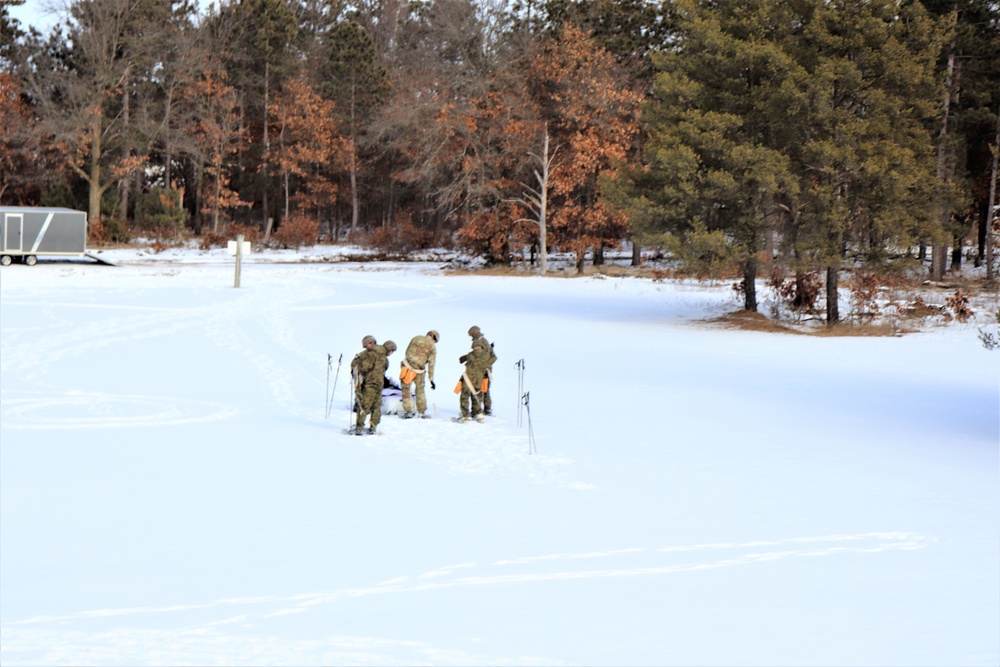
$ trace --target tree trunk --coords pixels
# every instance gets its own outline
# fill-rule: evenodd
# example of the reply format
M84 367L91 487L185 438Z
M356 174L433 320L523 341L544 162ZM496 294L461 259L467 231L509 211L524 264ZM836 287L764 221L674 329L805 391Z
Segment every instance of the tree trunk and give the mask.
M104 188L100 185L102 176L100 161L102 148L101 141L101 120L96 116L92 122L91 162L89 174L87 178L89 199L88 204L88 224L91 234L98 238L102 235L101 202Z
M121 179L120 188L121 215L123 221L127 221L128 216L131 179L126 175ZM123 86L123 105L122 118L123 124L127 133L129 131L130 121L130 97L128 80ZM132 152L130 148L127 153L131 156Z
M196 236L200 236L202 232L202 196L204 177L204 166L203 162L199 157L195 164L195 170L194 213L193 218L194 232Z
M539 259L540 273L544 276L547 272L547 228L545 216L544 201L543 206L539 221Z
M91 180L88 185L88 224L92 235L99 238L102 229L101 210L101 206L102 192L98 184L95 180ZM92 164L91 172L92 176L100 174L100 165Z
M261 190L262 192L262 204L265 227L269 226L268 179L268 166L269 142L268 129L269 121L268 117L269 77L269 63L265 63L264 88L263 127L263 151L261 168L262 174Z
M632 246L632 251L631 266L636 267L641 266L641 244L633 239Z
M744 301L744 310L757 312L756 286L757 268L757 261L756 257L752 257L742 264L743 273Z
M237 164L236 175L236 186L231 188L238 192L242 190L247 181L245 159L243 146L243 142L237 142L236 149L236 160ZM243 136L247 126L246 111L242 99L239 106L238 136ZM216 175L217 194L216 201L216 228L217 226L219 203L218 196L221 192L219 181L221 177L221 171L217 170ZM220 143L219 156L217 160L217 164L221 164L221 157L223 154L223 143L220 138ZM235 222L235 216L231 215L230 220ZM246 207L247 210L251 207Z
M357 139L355 109L355 86L352 82L351 93L351 107L350 111L351 123L351 149L350 172L351 201L352 205L351 232L352 236L356 231L359 219L359 200L357 184Z
M988 282L992 282L994 277L993 272L994 251L993 236L993 228L996 217L996 197L998 166L998 155L1000 155L1000 108L998 108L996 123L996 140L993 149L993 155L991 173L991 181L988 214L986 220L986 231L985 252L987 271L986 276Z
M839 268L834 266L828 266L826 272L826 303L827 325L831 325L836 324L839 320Z
M359 220L359 201L357 187L357 171L355 150L352 150L350 169L351 199L352 204L351 225L350 230L352 235L356 232Z
M547 195L549 175L549 171L554 155L549 157L549 135L546 127L544 139L543 157L541 165L542 169L542 174L535 173L540 186L539 195L538 209L540 273L544 276L547 271Z
M219 229L220 198L221 196L221 176L222 154L222 146L220 140L220 145L215 157L215 181L214 186L215 192L212 207L212 229L213 233L218 233Z
M171 150L171 145L168 139L165 143L164 149L165 153L164 167L165 181L165 189L172 189L172 171L171 167L172 163Z
M955 37L953 33L948 55L943 103L943 113L938 138L936 175L938 183L946 186L950 181L948 153L949 155L950 115L954 71L955 67ZM931 256L932 261L931 272L932 280L941 281L944 277L947 254L947 230L951 216L951 209L950 204L945 197L939 205L939 228ZM957 20L957 7L952 14L952 30Z
M283 196L283 221L288 219L290 215L290 183L289 172L287 168L283 168L281 172ZM281 127L279 134L279 153L283 155L286 147L284 141L285 137L286 125L283 117Z
M792 303L793 307L798 310L808 305L806 293L806 276L802 271L796 270L794 279L795 283L795 292Z
M985 244L986 220L987 216L977 214L975 226L976 232L976 239L975 244L977 249L974 255L974 267L979 268L983 263L985 256Z

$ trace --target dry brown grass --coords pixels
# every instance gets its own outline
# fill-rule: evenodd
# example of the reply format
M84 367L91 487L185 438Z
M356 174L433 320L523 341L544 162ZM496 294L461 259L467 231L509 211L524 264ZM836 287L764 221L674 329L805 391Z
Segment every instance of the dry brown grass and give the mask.
M802 334L805 332L797 330L782 323L771 319L760 313L746 310L738 310L707 321L725 328L770 333Z
M821 326L793 325L774 320L758 312L739 310L707 321L711 324L733 329L759 332L824 337L892 337L911 332L911 330L903 329L887 324L857 323L839 323L832 326L820 325Z
M579 273L574 265L562 266L564 265L548 266L547 278L566 278L589 277L596 275L601 275L611 277L627 277L647 279L655 281L686 278L674 269L653 268L646 266L635 267L610 264L595 267L591 265L585 266L583 273ZM508 266L496 265L488 267L466 268L462 267L447 269L451 275L518 276L528 277L540 275L538 266L532 266L520 263Z
M811 335L821 337L894 337L907 333L911 333L916 330L895 327L888 324L860 323L838 323L831 326L822 326L808 332Z
M537 270L527 270L522 267L514 266L495 265L495 266L475 268L449 268L444 272L448 275L459 276L521 276L525 277L538 275ZM550 274L551 277L556 274Z

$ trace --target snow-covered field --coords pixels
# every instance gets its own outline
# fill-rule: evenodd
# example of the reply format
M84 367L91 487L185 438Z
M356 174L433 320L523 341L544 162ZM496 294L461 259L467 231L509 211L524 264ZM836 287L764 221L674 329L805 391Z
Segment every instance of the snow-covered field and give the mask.
M982 348L973 325L956 325L898 338L828 338L745 332L707 326L701 321L735 308L729 289L631 279L447 276L434 265L274 264L254 255L234 290L232 259L217 254L143 255L124 250L109 253L121 266L49 261L0 270L0 663L143 665L147 664L998 665L1000 656L1000 354ZM379 437L350 437L346 367L365 333L404 344L432 327L442 333L431 421L384 417ZM456 382L472 323L496 343L495 413L485 424L457 424ZM329 419L324 418L329 356L344 358ZM530 452L528 414L519 404L517 362L522 359L537 454Z

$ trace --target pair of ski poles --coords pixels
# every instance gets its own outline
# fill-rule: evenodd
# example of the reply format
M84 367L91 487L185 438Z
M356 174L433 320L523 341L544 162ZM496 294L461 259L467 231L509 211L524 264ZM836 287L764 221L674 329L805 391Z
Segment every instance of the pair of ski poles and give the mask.
M325 406L325 418L328 418L331 412L333 399L336 390L336 386L342 362L343 354L340 354L334 379L333 392L330 392L330 380L329 382L332 366L332 355L328 353L327 377L326 384L326 391L324 404Z
M342 363L343 353L340 354L334 378L333 391L330 391L330 384L329 380L332 367L332 355L328 354L328 358L326 388L327 393L324 400L325 412L325 418L329 418L332 409L332 405L336 390L337 382L339 378L339 373ZM355 426L355 413L357 405L356 397L352 397L349 430ZM356 389L356 377L352 369L352 389Z
M530 399L530 392L524 392L524 378L525 362L523 358L515 364L518 374L518 412L517 425L522 426L522 405L527 416L527 421L529 440L529 454L537 453L531 422L529 397Z

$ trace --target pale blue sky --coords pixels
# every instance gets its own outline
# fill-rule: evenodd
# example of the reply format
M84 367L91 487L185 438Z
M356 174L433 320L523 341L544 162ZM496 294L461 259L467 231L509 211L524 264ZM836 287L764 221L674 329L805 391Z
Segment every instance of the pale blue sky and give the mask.
M58 0L27 0L23 5L11 7L9 11L10 15L21 23L23 29L32 25L44 34L61 18L63 4Z
M34 26L43 34L49 31L62 17L65 13L65 9L72 0L26 0L23 5L10 7L10 15L19 21L24 29L30 26ZM199 6L204 8L212 4L212 0L199 0Z

